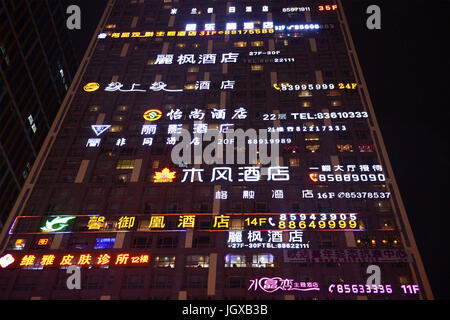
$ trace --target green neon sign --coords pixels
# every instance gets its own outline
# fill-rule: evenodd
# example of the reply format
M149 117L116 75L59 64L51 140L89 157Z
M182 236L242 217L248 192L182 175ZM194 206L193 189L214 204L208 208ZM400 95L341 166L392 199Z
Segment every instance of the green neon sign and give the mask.
M42 231L47 232L56 232L61 231L67 227L70 220L75 219L75 217L71 216L65 217L57 216L57 217L50 219L46 221L44 226L40 228Z

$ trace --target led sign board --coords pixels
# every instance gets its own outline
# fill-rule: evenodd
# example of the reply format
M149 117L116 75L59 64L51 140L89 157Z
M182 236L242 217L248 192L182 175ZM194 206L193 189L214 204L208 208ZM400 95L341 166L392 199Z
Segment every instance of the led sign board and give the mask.
M185 231L190 228L201 231L220 231L241 230L254 231L252 230L279 231L304 230L313 231L365 231L360 226L357 213L291 213L287 214L273 213L234 213L215 215L208 213L191 213L189 214L168 214L104 216L100 215L83 215L71 216L71 221L76 222L76 229L67 224L62 229L56 228L52 231L45 231L41 229L30 232L27 226L34 220L43 218L36 216L21 216L17 217L11 229L9 234L32 234L69 232L80 233L103 232L124 232L128 231L147 232L168 232ZM52 218L45 218L45 223L55 220Z

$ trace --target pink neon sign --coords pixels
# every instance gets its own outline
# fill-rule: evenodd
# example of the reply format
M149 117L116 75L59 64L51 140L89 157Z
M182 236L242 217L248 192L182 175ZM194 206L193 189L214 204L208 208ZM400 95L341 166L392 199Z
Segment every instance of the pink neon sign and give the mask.
M265 277L263 278L250 280L250 285L248 291L253 290L257 292L258 288L268 293L272 293L278 290L285 291L321 291L317 282L296 282L292 279L284 279L279 277L269 278Z

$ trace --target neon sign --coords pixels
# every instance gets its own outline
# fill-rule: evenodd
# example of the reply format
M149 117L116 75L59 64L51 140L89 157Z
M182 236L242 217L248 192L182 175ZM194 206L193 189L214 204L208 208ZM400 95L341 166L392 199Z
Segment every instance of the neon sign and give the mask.
M337 5L335 4L331 5L319 5L318 7L318 11L335 11L337 9Z
M56 232L64 230L69 224L67 223L76 217L70 216L66 217L58 216L54 218L46 221L44 226L40 228L42 231L47 232Z
M6 268L10 265L14 263L15 259L14 258L11 254L8 254L0 258L0 265L2 268Z
M99 89L100 88L100 84L95 82L91 82L91 83L86 84L83 89L85 90L83 91L89 92L93 92Z
M279 277L275 277L271 278L264 277L262 278L250 280L250 285L247 291L256 291L259 289L267 293L273 293L279 290L284 291L321 291L317 282L296 282L292 279L284 279Z
M149 109L151 110L147 110L143 115L143 118L148 121L155 121L159 120L162 116L162 111L157 109Z
M147 266L150 262L150 255L143 253L131 253L127 252L123 253L113 253L109 252L97 253L85 252L81 253L77 253L59 254L51 253L20 255L13 256L12 254L8 254L1 258L0 259L0 263L3 261L2 268L32 268L41 269L45 267L63 267L75 265L82 267L99 267L122 266Z
M160 172L155 172L155 174L153 178L155 180L152 182L157 183L169 183L173 182L176 177L176 172L174 171L170 171L170 169L166 168L165 168Z
M357 213L293 213L289 214L269 213L260 214L256 213L232 213L217 215L206 213L191 213L187 214L167 214L137 215L130 216L126 215L109 216L89 215L80 215L71 217L78 220L76 229L68 227L61 231L52 231L52 233L65 232L81 233L110 232L126 232L130 231L145 232L163 231L170 232L186 231L187 228L193 228L204 231L226 231L235 230L233 222L239 221L240 230L257 231L261 230L268 231L292 231L296 230L327 231L365 231L360 227ZM29 225L31 219L41 219L37 216L21 216L16 218L10 234L38 234L50 232L39 229L29 232L14 232L21 229L23 225ZM255 192L251 190L244 190L243 199L250 199L255 197ZM47 245L49 239L45 239L40 245ZM268 237L280 235L278 233L269 233ZM202 223L206 223L207 228L202 227Z

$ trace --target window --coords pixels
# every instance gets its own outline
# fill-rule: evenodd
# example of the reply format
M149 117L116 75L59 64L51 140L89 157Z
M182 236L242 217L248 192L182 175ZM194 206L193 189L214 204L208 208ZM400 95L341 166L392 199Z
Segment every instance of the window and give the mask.
M187 71L188 73L192 73L199 72L199 67L197 66L190 66L192 67L188 67Z
M338 151L341 152L354 152L353 147L353 145L349 144L338 144L337 147Z
M160 248L176 248L178 243L178 237L161 237L158 239L158 243L157 247Z
M320 148L320 145L316 144L317 145L309 145L305 146L305 150L310 152L313 153L317 152Z
M302 107L307 108L311 107L311 101L307 100L308 101L303 101L301 104Z
M119 125L115 125L110 128L110 132L114 132L113 133L117 132L121 132L123 130L123 126Z
M207 286L207 280L206 276L194 275L188 275L185 280L185 287L188 288L206 288Z
M134 169L135 160L119 160L116 166L116 169L121 170L130 169Z
M227 254L225 257L225 267L246 267L246 260L245 255L239 255L231 254Z
M251 71L261 71L263 70L263 66L261 65L251 65Z
M172 283L171 282L171 276L165 275L157 275L152 277L151 285L151 288L171 288Z
M391 206L389 201L385 200L380 200L375 202L374 201L374 206L376 210L376 211L381 212L390 212L391 210Z
M262 41L252 41L251 44L252 47L260 47L264 46L264 42Z
M96 242L94 246L94 249L105 249L114 248L115 240L115 238L96 238Z
M193 247L196 248L208 248L213 247L213 242L212 244L210 236L196 236L193 240Z
M188 255L186 258L186 263L185 267L196 268L208 268L209 266L209 255Z
M271 254L257 254L252 256L252 267L257 268L263 268L274 267L274 256Z
M175 268L175 261L176 257L174 256L155 256L154 258L154 262L153 266L156 268Z
M243 41L238 41L240 42L234 42L234 47L245 47L247 46L247 42Z
M93 289L103 289L104 285L104 277L96 275L88 275L86 278L86 284L84 288L88 290Z
M305 137L305 141L319 141L320 139L319 140L319 135L317 134L306 134Z
M132 242L131 247L132 248L150 248L152 244L152 237L135 237ZM148 226L148 222L146 225Z
M230 276L226 278L225 283L225 287L228 288L246 288L246 279L245 277L237 276Z
M140 289L144 287L144 285L145 275L126 275L124 278L122 285L122 289Z
M289 166L294 167L299 167L300 163L300 159L298 158L289 158Z

